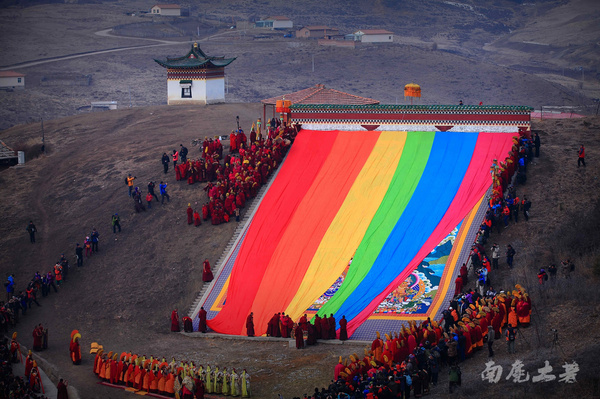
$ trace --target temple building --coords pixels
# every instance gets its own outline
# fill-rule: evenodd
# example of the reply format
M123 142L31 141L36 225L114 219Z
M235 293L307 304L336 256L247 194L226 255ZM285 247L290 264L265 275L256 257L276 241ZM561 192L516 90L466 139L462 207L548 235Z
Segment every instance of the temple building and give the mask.
M185 56L172 58L168 57L164 60L154 59L158 64L167 69L167 81L168 105L201 104L207 104L225 102L225 67L235 60L235 58L209 57L199 48L198 44L194 43L190 51Z

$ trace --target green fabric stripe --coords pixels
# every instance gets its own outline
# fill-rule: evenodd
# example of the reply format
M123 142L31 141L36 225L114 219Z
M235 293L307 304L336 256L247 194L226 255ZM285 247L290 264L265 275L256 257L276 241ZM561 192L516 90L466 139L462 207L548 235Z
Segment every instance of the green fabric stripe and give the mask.
M365 277L376 260L389 235L400 218L411 198L419 182L428 160L436 132L409 132L403 152L395 173L385 196L354 256L352 264L342 285L335 294L317 313L321 316L334 314Z

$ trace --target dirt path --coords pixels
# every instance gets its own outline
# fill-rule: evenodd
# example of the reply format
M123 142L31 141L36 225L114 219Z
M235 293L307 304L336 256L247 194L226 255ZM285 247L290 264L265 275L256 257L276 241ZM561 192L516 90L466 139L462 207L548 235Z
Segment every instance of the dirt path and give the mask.
M159 43L151 44L122 47L78 53L56 57L51 57L39 60L14 64L0 67L0 71L4 70L8 70L16 68L24 68L56 62L91 56L111 53L143 48L148 48L175 45L197 42L201 42L208 41L217 37L227 36L230 33L227 31L215 34L201 39L190 41L168 41L164 40L111 35L109 32L113 29L106 29L101 31L95 32L95 34L101 37L109 37L128 38L138 40L151 40Z

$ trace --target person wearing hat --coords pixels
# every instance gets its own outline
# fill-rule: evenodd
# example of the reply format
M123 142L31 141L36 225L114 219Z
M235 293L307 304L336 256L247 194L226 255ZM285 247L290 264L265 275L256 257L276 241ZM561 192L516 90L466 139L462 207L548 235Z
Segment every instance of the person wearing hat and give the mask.
M115 213L112 217L112 223L113 233L117 233L116 232L117 227L120 233L121 232L120 219L118 213Z

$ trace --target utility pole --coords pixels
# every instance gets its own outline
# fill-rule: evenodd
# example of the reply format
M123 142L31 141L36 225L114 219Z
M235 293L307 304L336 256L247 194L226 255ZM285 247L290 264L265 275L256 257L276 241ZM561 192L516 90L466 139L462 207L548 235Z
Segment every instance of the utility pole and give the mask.
M42 138L42 145L41 152L44 153L45 153L45 138L43 122L43 118L41 118L41 122Z
M314 60L314 53L312 56L312 71L314 74L315 69Z

